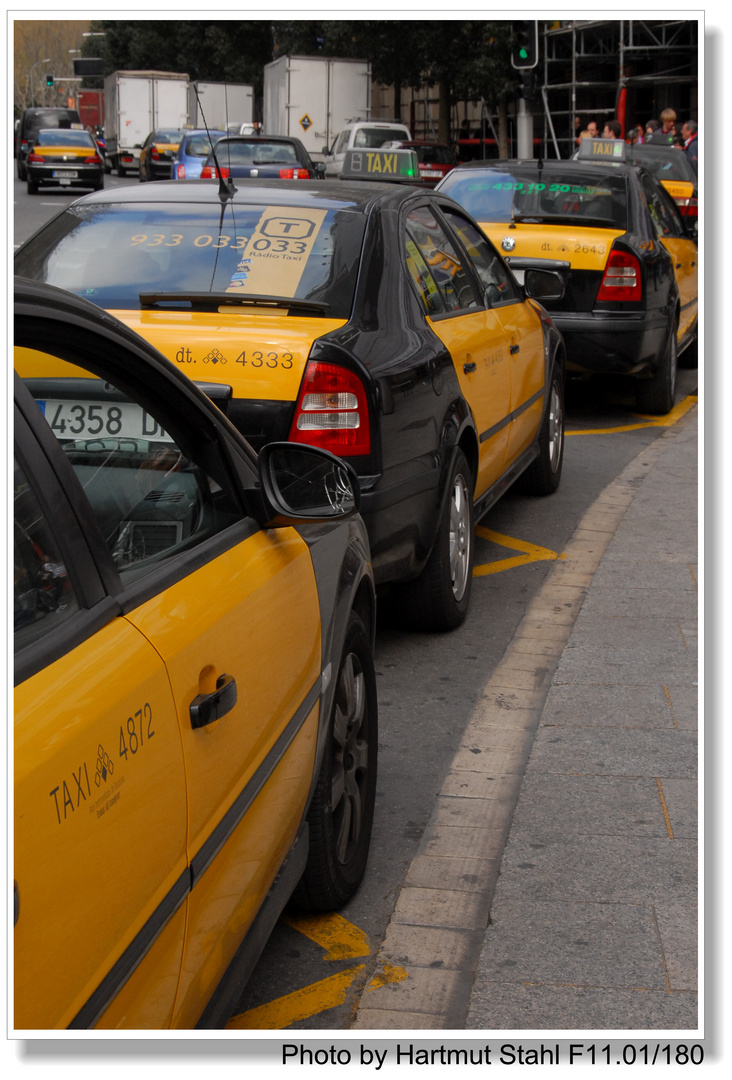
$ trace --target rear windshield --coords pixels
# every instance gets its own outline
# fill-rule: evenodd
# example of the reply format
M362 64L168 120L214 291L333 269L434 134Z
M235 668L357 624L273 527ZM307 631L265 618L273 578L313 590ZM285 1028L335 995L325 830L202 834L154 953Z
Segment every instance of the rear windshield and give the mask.
M215 146L218 163L222 166L226 163L237 165L298 164L299 159L295 146L290 143L252 141L235 141L225 140Z
M632 156L634 162L643 166L655 176L659 181L688 182L696 183L696 176L690 163L685 154L677 150L670 150L667 155L654 153L652 149L646 151L643 146L633 147Z
M22 125L25 132L37 131L43 128L69 128L73 124L80 124L78 115L75 111L47 109L38 111L26 116L22 121Z
M65 129L56 129L54 130L43 130L38 132L36 138L36 145L42 146L91 147L95 145L90 135L85 131Z
M189 137L184 144L184 151L187 156L198 157L203 158L207 157L211 150L211 144L216 145L218 139L222 138L224 133L216 132L212 132L210 138L205 134Z
M445 146L411 146L416 151L419 162L423 164L455 164L455 157L449 147Z
M89 299L105 309L139 309L141 292L192 293L240 293L312 300L327 304L327 316L346 319L351 312L365 223L364 216L348 209L307 206L229 204L195 204L73 205L17 251L15 273L46 282Z
M403 139L405 138L405 131L403 127L385 128L378 128L360 127L355 132L353 144L354 148L380 148L384 142Z
M168 144L179 144L184 135L183 130L170 129L155 131L152 139L155 143Z
M611 170L570 168L563 174L555 170L540 171L535 167L518 167L510 172L467 170L463 173L452 171L439 188L458 202L479 222L507 222L512 219L545 223L564 222L591 227L627 228L627 200L625 176Z

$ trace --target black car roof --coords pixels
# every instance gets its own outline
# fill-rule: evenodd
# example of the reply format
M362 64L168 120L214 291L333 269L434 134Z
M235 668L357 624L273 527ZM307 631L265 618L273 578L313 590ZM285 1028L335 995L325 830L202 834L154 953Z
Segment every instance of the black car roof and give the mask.
M397 206L407 198L417 194L429 198L431 193L410 184L388 183L364 181L320 180L310 182L299 180L237 180L232 204L271 203L274 198L284 199L287 205L302 207L314 203L325 209L348 209L358 212L368 212L376 202L386 208ZM100 191L77 200L72 206L89 205L125 205L165 203L170 205L205 204L220 207L219 188L215 181L194 179L182 181L160 181L154 184L134 185Z

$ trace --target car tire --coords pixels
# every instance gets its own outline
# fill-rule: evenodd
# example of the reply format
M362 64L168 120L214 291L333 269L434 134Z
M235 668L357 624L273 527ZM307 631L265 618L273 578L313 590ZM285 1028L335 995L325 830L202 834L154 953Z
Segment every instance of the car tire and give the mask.
M19 180L24 181L27 179L27 173L25 168L19 157L17 160L17 174Z
M472 581L474 541L473 479L466 459L461 449L456 449L447 485L448 495L434 546L425 567L416 579L399 586L397 599L400 621L410 629L433 632L451 631L463 623L468 611Z
M677 339L677 330L675 321L671 328L659 363L655 374L649 380L639 380L636 395L637 404L640 411L654 415L667 415L674 406L678 368Z
M549 389L549 400L538 438L539 455L526 470L519 481L521 489L530 494L540 496L549 495L556 491L560 483L563 463L565 414L564 405L564 381L560 371L555 370L552 376Z
M291 900L292 905L304 910L325 911L337 909L349 900L362 880L367 863L375 805L378 734L376 682L371 642L362 620L353 611L350 616L338 671L334 701L321 768L308 814L310 843L307 866Z
M126 175L126 169L122 165L118 164L117 167L117 174L118 178L124 178Z
M37 181L32 181L29 177L27 180L27 195L36 195L38 192L38 188L39 186Z

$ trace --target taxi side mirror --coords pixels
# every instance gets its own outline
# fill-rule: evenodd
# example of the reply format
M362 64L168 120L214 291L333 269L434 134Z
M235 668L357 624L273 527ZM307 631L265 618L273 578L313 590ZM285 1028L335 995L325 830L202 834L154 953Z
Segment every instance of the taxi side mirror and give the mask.
M540 302L561 300L565 292L565 281L560 272L540 269L526 269L524 279L524 289L526 296L535 299Z
M259 493L263 506L266 528L345 519L358 511L360 503L360 485L354 469L344 460L321 448L288 442L274 442L265 445L258 454L260 486Z

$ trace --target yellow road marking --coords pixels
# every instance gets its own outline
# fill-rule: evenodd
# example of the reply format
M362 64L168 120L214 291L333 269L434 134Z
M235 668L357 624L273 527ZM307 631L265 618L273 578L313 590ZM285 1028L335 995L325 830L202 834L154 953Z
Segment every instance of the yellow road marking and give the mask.
M352 959L370 955L371 950L367 936L356 926L337 914L324 916L288 916L282 920L327 951L323 959L332 960Z
M382 970L374 975L367 986L365 991L371 991L392 983L403 981L409 977L409 973L404 968L393 965L385 964Z
M511 558L473 567L473 576L484 576L536 561L545 561L562 560L566 556L545 548L516 539L496 532L482 526L476 526L475 533L480 537L507 548L523 552L523 554Z
M658 777L656 780L666 826L668 835L670 838L674 838L674 835L668 810L662 787L661 781Z
M619 433L651 427L671 427L680 420L682 416L698 403L698 396L690 395L677 405L664 417L656 417L644 416L642 422L611 428L605 428L565 431L565 436L591 435Z
M365 969L365 965L358 965L263 1005L250 1010L231 1019L226 1026L227 1030L238 1029L282 1029L294 1023L311 1017L327 1009L343 1004L346 999L347 992L357 975Z

